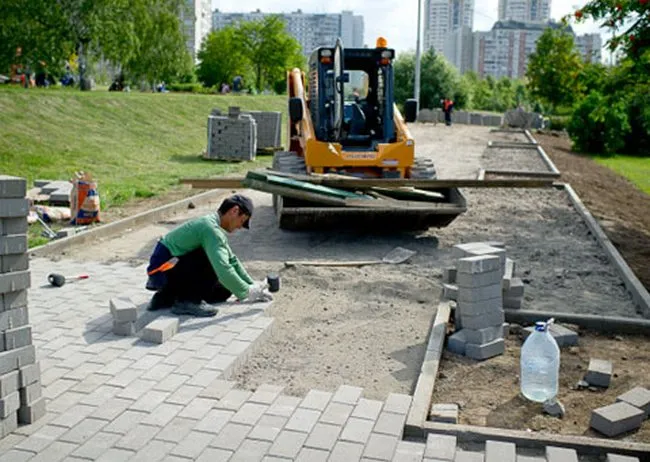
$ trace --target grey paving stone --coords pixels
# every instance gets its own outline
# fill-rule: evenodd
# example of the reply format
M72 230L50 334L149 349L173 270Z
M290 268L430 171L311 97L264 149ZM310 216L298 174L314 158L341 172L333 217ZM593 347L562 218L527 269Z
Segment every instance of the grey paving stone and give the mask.
M0 217L0 235L26 234L28 230L28 223L25 217L4 218Z
M448 284L455 284L456 282L457 275L457 271L455 267L445 267L447 268L443 268L442 277L442 282Z
M15 449L12 449L0 455L0 462L24 462L34 457L34 453Z
M329 457L329 452L323 450L308 448L303 448L300 452L294 462L326 462Z
M149 414L137 411L126 410L122 413L104 428L104 432L123 434L130 432L136 426Z
M458 424L459 413L459 408L458 404L452 403L438 403L432 405L429 414L429 421L454 424Z
M497 311L493 311L483 315L473 316L466 315L462 315L462 324L463 328L472 329L481 329L486 327L495 326L501 326L505 321L505 316L503 310L499 310Z
M611 454L607 454L607 457L606 462L639 462L639 459L635 457L627 456L613 454L609 453Z
M503 266L500 257L495 255L488 255L486 256L476 256L460 258L458 261L457 268L458 273L477 274L500 270Z
M363 390L363 388L346 385L341 385L334 394L331 401L340 403L349 404L356 404L361 397Z
M236 451L250 432L252 428L251 426L232 423L227 423L217 435L210 444L210 446L229 450Z
M164 379L154 386L153 389L163 391L173 392L189 380L190 377L185 375L170 374Z
M328 423L336 425L343 426L352 412L354 408L352 405L346 404L341 403L331 402L327 407L322 415L321 414L320 422L324 423Z
M0 376L16 370L27 365L35 363L35 347L32 345L0 353ZM0 313L1 316L4 313Z
M269 405L273 403L281 393L284 388L285 387L273 385L267 384L260 385L249 399L249 402Z
M142 424L151 425L161 427L168 425L179 413L183 408L183 406L166 403L163 403L158 406L141 421Z
M136 453L134 457L127 459L130 462L157 462L162 461L175 445L173 443L157 440L153 440L146 446Z
M425 447L423 443L408 441L398 441L397 447L394 455L393 462L421 462L423 459Z
M8 235L4 236L0 235L0 269L2 273L22 271L27 270L29 266L28 263L29 261L26 253L28 248L27 245L27 236L24 234L20 234L16 235Z
M606 388L610 385L613 368L611 361L591 358L589 363L588 370L585 376L585 380L592 386L602 387Z
M174 391L165 401L174 404L188 405L193 399L197 397L202 390L202 387L188 385L184 384Z
M138 318L138 311L137 307L129 297L113 297L109 302L109 308L115 322L120 323L135 322Z
M93 406L89 406L85 405L77 404L58 416L56 419L52 420L51 424L69 428L71 428L78 424L95 411L97 409Z
M290 417L293 413L300 403L300 398L282 395L281 394L273 403L265 413L272 415L277 415L286 417Z
M33 434L14 447L17 449L37 453L43 450L68 430L66 428L50 425L45 425Z
M429 433L427 436L425 451L425 458L430 458L448 461L453 461L456 453L456 437L454 436Z
M625 402L620 401L610 405L593 410L589 426L610 437L634 430L640 427L645 419L645 412Z
M356 443L346 442L337 442L330 456L329 462L347 462L360 460L362 454L364 449L364 445Z
M504 279L503 282L503 292L504 298L520 298L524 296L524 290L525 286L521 278L512 277L514 278Z
M408 414L412 400L412 397L408 395L396 393L390 393L387 398L384 405L383 411L388 412L399 414Z
M312 430L321 415L321 411L307 409L303 409L299 407L290 418L285 427L285 429L308 433Z
M22 306L0 312L0 331L4 331L8 329L23 326L28 324L28 311L26 306ZM10 367L8 368L0 363L0 375L16 369L13 364L13 360L10 359ZM0 359L9 357L14 358L15 356L8 356L10 352L5 353L0 353ZM24 365L32 364L33 362L24 362ZM7 297L7 293L2 296ZM17 353L13 352L14 355ZM7 300L5 299L5 304Z
M321 411L324 411L328 404L332 400L333 393L316 390L310 390L300 404L301 408L313 409Z
M222 409L237 411L242 407L245 402L249 399L252 393L246 390L232 389L219 401L215 407Z
M466 348L465 355L470 358L477 360L485 360L504 353L505 351L505 344L503 339L500 338L486 344L478 345L467 343Z
M296 457L307 437L307 434L298 432L282 430L269 450L269 455L289 458L292 459Z
M482 453L466 451L468 452L457 451L454 461L457 462L484 462L484 454Z
M215 400L208 399L202 398L195 398L179 413L179 417L190 418L190 419L199 420L203 419L212 408L215 403Z
M645 417L647 418L650 412L650 391L646 388L640 387L636 387L617 397L615 400L625 402L644 411Z
M160 344L164 343L171 338L177 333L179 326L179 319L174 317L161 317L149 323L142 329L141 334L142 340L149 342Z
M20 396L19 392L13 392L2 398L0 398L0 419L5 419L12 413L16 412L20 406Z
M229 462L256 462L261 461L268 452L271 446L271 442L253 440L251 439L245 439L237 450L229 460Z
M22 218L27 216L29 211L29 203L27 199L15 198L10 199L3 199L0 203L0 218L16 218L20 217Z
M215 409L211 409L206 415L197 425L194 429L198 431L206 432L215 434L221 431L221 430L230 420L234 414L234 411Z
M195 431L191 431L188 435L173 448L170 453L173 455L177 455L191 459L196 459L208 446L214 438L213 434Z
M500 284L492 284L494 285L472 288L459 288L458 299L459 304L464 302L475 303L487 300L493 300L502 297L502 289ZM462 315L466 313L461 310Z
M454 284L450 284L444 283L443 284L442 298L446 300L451 300L455 301L458 300L458 296L459 290L458 286Z
M479 345L489 343L493 341L498 339L503 338L503 325L498 325L476 330L470 329L463 329L464 334L466 340L468 344L477 344Z
M551 324L549 331L556 342L560 348L568 346L573 346L578 344L579 337L577 333L563 326L556 324ZM524 334L526 338L534 331L534 326L531 326L524 329Z
M485 446L485 462L516 462L516 446L514 443L488 440Z
M373 421L350 417L344 427L338 440L347 441L365 444L368 440L373 429L374 423Z
M497 285L501 286L502 280L502 272L500 268L491 271L479 273L474 273L458 272L456 279L456 284L459 288L461 290L468 288L469 289L481 287Z
M13 198L22 198L26 197L27 187L27 183L25 178L18 177L6 175L0 175L0 199Z
M233 452L228 450L212 448L207 448L195 462L204 462L227 461L232 456Z
M355 407L350 417L355 417L363 419L374 420L373 421L377 419L382 409L384 403L382 401L372 400L361 398Z
M251 403L245 402L239 409L231 418L231 422L254 426L269 407L268 405L259 404L255 403Z
M12 433L17 430L18 426L18 417L16 411L5 418L0 420L0 439Z
M82 445L94 435L107 425L108 421L90 418L86 418L59 437L59 440Z
M30 325L24 326L13 329L8 329L3 332L4 342L4 350L11 350L27 346L32 344L32 329Z
M78 448L77 444L59 441L55 441L47 447L46 451L40 453L30 460L36 462L53 462L58 461L62 459L71 453Z
M465 301L458 301L456 310L462 316L482 316L489 313L501 310L503 306L503 300L500 294L496 297L491 299L481 300L473 302Z
M176 416L156 435L155 439L175 443L180 443L192 430L197 424L196 420L183 418Z
M30 276L30 271L16 271L18 272L4 273L0 273L0 293L14 292L30 288L31 281Z
M397 436L386 435L382 434L372 433L370 437L363 453L363 456L373 459L391 461L395 452L397 446L398 438Z
M0 376L0 399L12 393L16 392L19 388L20 383L18 370L15 370L4 374Z
M465 335L465 328L456 332L447 338L447 349L451 352L458 355L465 355L465 353L467 342Z
M263 415L248 435L248 438L258 440L273 442L277 436L284 427L288 419L286 417L270 415ZM317 428L321 424L317 424L315 428L312 432L312 436Z
M97 409L90 417L104 420L113 421L128 408L130 407L133 402L132 400L112 397L107 400L102 404L98 406Z
M576 451L573 449L563 448L550 446L546 446L546 456L547 462L578 462L578 457Z
M207 399L208 397L204 396L208 387L216 380L222 375L219 371L204 369L192 375L192 377L185 383L188 385L198 386L202 388L199 396L205 397ZM208 398L211 399L217 399L215 398Z
M406 414L397 414L384 411L380 415L375 425L373 430L375 433L386 434L401 437L403 433L404 426L406 419Z

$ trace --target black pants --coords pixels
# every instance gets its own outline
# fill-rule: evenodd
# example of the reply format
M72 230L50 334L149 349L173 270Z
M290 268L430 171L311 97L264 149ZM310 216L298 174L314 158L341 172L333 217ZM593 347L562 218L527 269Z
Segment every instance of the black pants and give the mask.
M166 272L167 282L159 292L164 298L172 303L187 301L194 303L199 303L203 300L209 303L223 302L231 296L231 292L221 285L212 267L204 250L200 248L179 257L178 263L170 270Z
M445 121L446 125L450 125L452 124L451 111L444 111L445 117Z

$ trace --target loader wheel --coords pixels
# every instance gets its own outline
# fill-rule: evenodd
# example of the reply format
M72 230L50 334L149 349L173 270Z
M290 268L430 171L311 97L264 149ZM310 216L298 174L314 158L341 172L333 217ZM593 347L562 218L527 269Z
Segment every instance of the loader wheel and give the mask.
M428 158L416 158L413 167L411 168L410 177L412 179L435 179L437 175L434 163L432 159Z
M274 155L272 163L272 169L283 173L300 174L306 174L306 167L304 159L293 152L278 151ZM274 210L277 214L279 201L279 196L273 194L273 204Z

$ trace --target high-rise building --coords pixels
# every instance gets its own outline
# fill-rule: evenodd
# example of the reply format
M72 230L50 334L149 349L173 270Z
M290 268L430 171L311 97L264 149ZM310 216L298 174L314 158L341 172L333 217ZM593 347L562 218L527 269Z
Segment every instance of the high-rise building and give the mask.
M446 59L462 73L472 70L473 66L472 58L473 54L473 34L471 29L467 26L462 26L447 34L447 38L445 39L443 52Z
M509 20L527 22L525 21L542 22L547 22L550 20L551 0L499 0L499 21Z
M425 50L433 49L439 53L443 53L444 49L445 41L450 33L464 26L468 27L472 30L473 24L474 0L426 0L424 12L424 34L423 41Z
M180 18L183 26L183 30L186 38L186 46L192 57L196 61L198 52L204 39L209 33L211 29L211 0L186 0L180 11Z
M300 44L304 55L309 56L314 49L323 46L333 46L336 42L337 38L341 38L345 47L356 48L363 47L364 21L362 16L356 15L349 11L333 14L318 14L304 13L300 10L289 13L276 13L284 21L288 33L292 35ZM259 10L249 13L227 13L216 10L212 13L212 30L218 30L228 25L241 21L249 21L260 20L275 13L263 13Z
M596 33L592 33L576 36L575 41L576 48L577 48L584 58L586 62L597 63L602 63L602 39L600 34Z

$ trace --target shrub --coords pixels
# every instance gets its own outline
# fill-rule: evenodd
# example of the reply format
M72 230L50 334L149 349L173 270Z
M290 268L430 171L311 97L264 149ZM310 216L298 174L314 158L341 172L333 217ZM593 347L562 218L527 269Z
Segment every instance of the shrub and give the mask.
M215 93L215 90L212 88L207 88L202 85L198 83L170 83L167 87L169 91L174 92L184 92L202 94L206 94Z
M553 130L562 131L567 130L571 117L569 116L550 116L549 118L550 124L549 129Z

